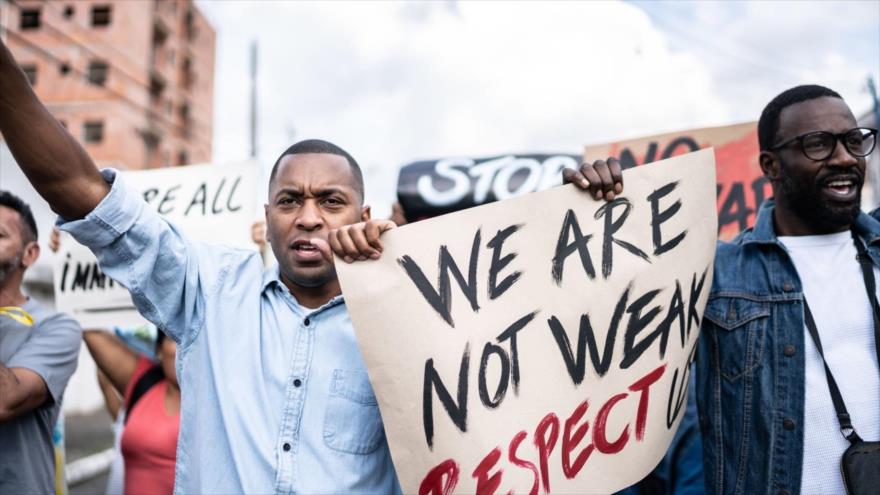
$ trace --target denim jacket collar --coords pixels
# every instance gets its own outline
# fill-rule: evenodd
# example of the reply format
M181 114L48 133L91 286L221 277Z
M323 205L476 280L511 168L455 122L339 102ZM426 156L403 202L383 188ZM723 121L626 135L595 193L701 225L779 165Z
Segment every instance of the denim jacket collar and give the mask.
M755 223L752 229L744 234L743 244L757 243L758 244L779 244L775 230L773 216L774 216L775 202L773 197L764 201L759 209ZM862 212L856 217L854 224L857 233L870 244L873 245L880 242L880 221Z

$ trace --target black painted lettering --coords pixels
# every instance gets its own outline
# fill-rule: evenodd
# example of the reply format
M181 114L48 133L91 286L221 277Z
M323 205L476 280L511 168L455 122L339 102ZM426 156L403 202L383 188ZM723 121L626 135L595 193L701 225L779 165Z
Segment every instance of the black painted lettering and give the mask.
M624 354L620 365L620 369L626 369L636 362L641 355L647 350L660 334L661 328L656 329L642 339L639 343L635 343L636 336L649 325L661 311L661 306L653 306L646 313L642 314L645 307L649 305L660 292L659 288L648 292L636 299L627 309L629 319L624 337Z
M63 266L60 287L61 292L67 292L67 275L69 271L71 260L71 254L67 253L64 265Z
M477 263L481 237L479 228L474 235L470 256L467 281L465 280L458 266L445 245L440 247L438 258L438 281L436 290L431 284L417 263L410 256L405 255L397 260L425 299L431 306L450 326L454 327L451 311L450 271L455 278L462 292L468 300L473 311L479 311L477 296Z
M218 209L217 205L217 201L221 195L227 178L223 177L214 195L212 202L211 210L214 215L218 214L223 212L222 208Z
M602 250L602 270L603 278L607 279L611 274L613 267L613 244L616 244L628 252L650 263L650 261L646 253L631 243L615 238L614 235L623 225L631 212L632 205L626 198L618 198L611 201L607 202L597 210L595 217L597 220L604 217L604 226ZM613 211L619 206L623 206L623 211L615 220Z
M469 343L465 345L460 366L457 388L457 401L454 400L433 365L433 359L428 359L425 364L423 388L423 425L428 446L432 449L433 445L434 424L433 417L433 392L436 391L438 398L452 421L462 433L467 431L467 414L469 355Z
M143 191L143 198L145 202L149 204L158 194L160 189L156 188L150 188Z
M605 340L602 356L599 356L598 344L588 314L581 315L577 346L577 356L573 353L567 333L558 319L554 316L548 320L548 325L561 353L568 372L574 384L579 385L583 380L585 375L586 353L587 346L589 347L590 359L598 376L604 376L610 367L618 328L627 304L629 292L632 286L630 285L622 294L616 306L609 325Z
M72 292L78 288L84 291L87 289L92 264L88 263L77 263L73 281L71 287Z
M507 276L500 283L496 283L499 272L503 269L517 256L516 252L510 253L502 257L501 254L501 249L505 240L520 229L523 225L512 225L500 231L487 243L487 247L493 250L489 271L488 290L490 300L493 300L500 296L514 284L522 275L522 271L515 271Z
M722 227L732 223L736 223L739 230L743 230L747 228L749 218L755 211L747 207L743 183L739 182L734 182L731 187L720 209L718 217L718 224L719 232Z
M685 153L696 151L700 149L698 143L692 138L688 136L680 136L669 143L663 152L662 159L673 157L676 151L680 146L686 148Z
M501 347L490 342L486 342L482 354L479 371L478 382L479 396L484 406L491 409L497 408L503 400L509 384L510 378L510 361L507 352ZM487 382L487 370L489 358L495 354L499 360L501 371L498 384L493 397L490 397Z
M158 207L157 210L159 214L166 215L174 210L174 200L177 198L174 196L174 192L180 189L181 185L175 185L167 190L163 196L163 198Z
M499 343L510 340L511 354L511 368L514 394L518 394L518 387L520 380L518 353L517 337L517 333L533 320L539 310L537 310L525 316L516 321L500 334L496 338Z
M195 193L193 198L183 214L186 216L188 216L192 207L197 205L201 205L201 213L203 216L206 215L207 187L206 183L202 183L198 188Z
M570 208L565 216L552 263L552 276L557 285L561 286L563 275L563 271L566 258L577 251L582 265L587 275L591 280L595 278L595 272L588 248L588 243L593 234L583 235L574 212ZM574 240L569 243L569 236L573 234Z
M696 323L697 328L699 329L701 317L697 309L698 300L702 292L708 270L708 266L702 274L698 282L695 273L692 280L689 303L688 316L687 334L689 338L693 322Z
M232 201L238 186L241 181L241 176L237 176L233 184L227 197L226 208L227 212L234 212L239 210L242 208L241 204L234 206L232 205Z
M679 182L672 182L665 185L648 195L648 199L651 204L652 217L651 221L654 250L654 255L659 255L669 251L677 246L686 237L687 231L686 229L670 240L664 243L662 239L661 225L675 215L681 209L681 201L677 200L670 206L661 212L659 203L661 199L672 192L677 186Z

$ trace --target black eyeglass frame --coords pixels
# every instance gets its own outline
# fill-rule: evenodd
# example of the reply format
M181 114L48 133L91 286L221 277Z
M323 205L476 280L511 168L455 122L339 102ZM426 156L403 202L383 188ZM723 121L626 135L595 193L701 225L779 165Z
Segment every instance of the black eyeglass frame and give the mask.
M813 161L824 161L831 157L835 151L839 141L848 153L857 158L863 158L868 156L872 153L876 146L878 130L873 128L863 127L856 127L841 133L832 133L828 131L814 131L796 136L784 142L770 148L769 151L776 151L785 147L796 141L799 143L801 152L809 159ZM827 155L821 158L815 158L808 155L804 147L804 140L809 137L817 135L829 135L834 138L833 145ZM856 130L867 131L867 135L863 133L863 137L870 136L873 140L871 148L866 153L860 154L852 151L849 147L844 139L846 136Z

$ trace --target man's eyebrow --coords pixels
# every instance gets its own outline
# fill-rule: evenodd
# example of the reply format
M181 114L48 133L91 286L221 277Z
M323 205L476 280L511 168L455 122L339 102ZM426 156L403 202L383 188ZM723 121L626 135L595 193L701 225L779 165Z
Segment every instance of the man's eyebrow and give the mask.
M347 190L341 187L331 186L319 189L313 195L317 197L324 197L336 194L347 195ZM306 194L301 189L292 187L285 187L280 189L276 192L275 197L286 195L297 197L301 197Z

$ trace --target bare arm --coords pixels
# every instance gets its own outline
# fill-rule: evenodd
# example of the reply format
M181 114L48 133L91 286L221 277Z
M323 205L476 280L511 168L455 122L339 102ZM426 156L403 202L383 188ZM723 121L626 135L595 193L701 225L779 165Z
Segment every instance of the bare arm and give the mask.
M121 394L118 393L109 379L102 371L98 370L97 373L97 378L104 398L105 406L112 419L115 421L117 419L122 402Z
M37 373L25 368L8 368L0 362L0 423L6 422L28 413L44 404L49 399L49 393L47 385Z
M75 140L49 112L39 100L6 45L0 39L0 129L16 161L34 187L58 214L69 220L81 218L94 209L109 191L109 185L104 181L92 160Z
M83 338L90 353L98 367L106 376L119 394L124 395L128 384L135 372L138 360L138 355L115 336L105 331L99 330L84 330Z

